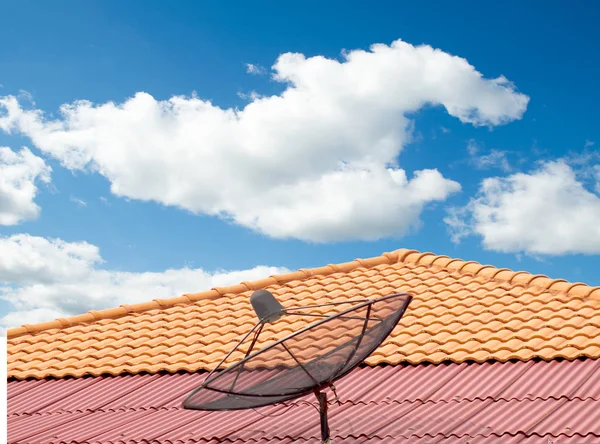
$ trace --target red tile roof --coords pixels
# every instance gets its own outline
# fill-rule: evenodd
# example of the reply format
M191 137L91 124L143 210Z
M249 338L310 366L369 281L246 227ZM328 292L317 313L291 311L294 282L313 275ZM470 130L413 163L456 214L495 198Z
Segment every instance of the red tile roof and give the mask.
M552 442L600 442L600 360L569 360L471 363L411 366L407 365L358 368L336 385L342 405L333 404L330 408L330 423L334 439L344 442L364 442L367 438L374 442L471 442L541 442L540 437L550 438ZM73 443L184 444L195 442L318 442L318 413L303 401L313 399L308 397L282 405L260 409L261 414L281 415L272 417L262 416L252 410L235 412L202 412L181 410L181 402L184 396L203 379L204 374L177 374L173 375L145 375L47 380L11 381L8 388L9 416L9 442L35 444Z
M408 292L415 297L401 323L366 363L374 367L359 368L337 384L343 405L330 407L332 434L346 442L458 442L465 443L510 442L600 442L600 288L438 256L409 250L398 250L378 257L322 267L190 295L101 311L9 331L8 351L9 435L11 443L187 444L193 442L317 442L318 414L302 400L295 400L281 417L262 417L252 411L211 413L181 410L182 399L224 355L256 319L247 300L253 289L269 288L286 307ZM272 339L295 330L299 324L282 320L275 324ZM288 406L267 407L266 412L283 413Z

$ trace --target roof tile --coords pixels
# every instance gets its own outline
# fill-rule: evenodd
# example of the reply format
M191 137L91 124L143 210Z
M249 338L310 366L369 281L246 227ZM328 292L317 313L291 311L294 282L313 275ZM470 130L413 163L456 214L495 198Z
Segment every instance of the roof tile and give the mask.
M347 300L359 297L376 297L398 292L410 292L415 297L400 325L367 361L368 365L451 361L455 362L541 358L547 360L559 357L574 359L579 356L600 357L600 347L595 340L600 334L600 289L529 274L411 250L397 250L377 257L311 269L177 297L92 312L70 318L9 330L8 375L16 379L92 375L165 371L169 372L211 370L232 347L233 343L256 322L248 297L254 289L267 288L287 307ZM273 326L277 338L297 330L300 320L282 320Z

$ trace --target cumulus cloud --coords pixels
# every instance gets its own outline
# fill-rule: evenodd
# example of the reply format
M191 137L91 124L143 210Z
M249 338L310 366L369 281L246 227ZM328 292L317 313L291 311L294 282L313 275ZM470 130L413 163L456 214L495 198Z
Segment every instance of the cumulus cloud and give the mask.
M564 161L560 160L543 163L540 168L528 174L519 173L504 177L486 178L481 184L477 196L470 201L466 207L451 209L445 221L449 227L454 241L459 241L462 237L475 234L482 237L483 244L486 249L504 252L522 252L544 255L558 255L579 253L600 254L600 195L588 189L585 182L579 179L575 170Z
M16 97L0 97L0 108L5 111L0 120L0 130L28 135L37 147L58 159L67 169L95 171L109 179L114 195L156 202L226 219L269 236L319 242L400 236L418 225L421 211L432 201L442 201L461 187L435 170L407 172L397 164L399 154L412 137L412 122L408 116L427 105L438 105L463 122L478 126L496 126L522 117L529 99L503 77L487 79L465 60L427 46L416 47L399 40L390 45L378 44L367 50L345 52L342 61L293 53L282 54L272 67L274 80L286 85L282 94L270 96L252 95L243 109L223 109L195 96L158 101L143 91L122 103L95 104L84 100L61 106L59 119L48 118L41 110L24 110Z
M0 238L0 298L10 303L15 309L0 319L0 324L9 327L51 320L56 318L83 313L92 309L97 310L127 304L143 302L158 298L174 297L185 293L206 290L216 286L225 286L287 272L285 268L261 266L241 271L219 271L211 272L198 268L171 269L160 272L124 272L99 268L103 262L98 247L86 242L68 242L58 239L50 239L23 234Z
M0 147L0 225L15 225L28 220L34 220L39 216L40 208L34 201L37 191L37 182L51 183L51 169L42 158L34 155L29 149L25 148L18 152L13 151L7 147Z
M0 282L15 285L22 285L32 283L38 283L45 284L72 279L76 281L86 275L90 268L102 262L98 247L85 242L68 243L58 239L49 240L45 238L32 236L28 234L17 234L12 236L0 238Z

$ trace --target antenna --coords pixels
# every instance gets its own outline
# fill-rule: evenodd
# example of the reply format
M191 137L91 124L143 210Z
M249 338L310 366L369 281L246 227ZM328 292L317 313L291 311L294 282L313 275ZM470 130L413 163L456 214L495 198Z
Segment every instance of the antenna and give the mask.
M214 411L250 409L288 401L314 392L319 404L322 443L331 443L328 422L328 406L326 388L335 389L333 382L344 376L364 361L385 339L397 325L413 298L405 292L372 299L366 298L297 307L286 308L267 290L258 290L251 295L250 301L259 320L207 376L199 387L190 393L183 402L184 409ZM299 320L309 324L279 339L276 331L269 331L270 325L281 322L297 322ZM272 341L255 351L259 337Z

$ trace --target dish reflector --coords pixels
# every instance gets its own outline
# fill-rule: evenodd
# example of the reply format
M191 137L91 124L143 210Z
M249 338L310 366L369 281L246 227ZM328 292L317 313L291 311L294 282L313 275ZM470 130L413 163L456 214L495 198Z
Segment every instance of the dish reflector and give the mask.
M270 293L265 292L256 297L252 296L251 301L261 321L248 333L232 351L236 350L254 330L255 336L244 359L226 368L220 368L221 364L207 376L204 382L185 399L183 405L185 409L206 410L236 410L254 408L286 401L325 388L363 362L388 336L402 317L412 298L409 294L396 294L375 299L366 299L313 306L284 309ZM257 351L251 351L266 322L281 318L279 322L298 316L306 318L319 317L323 318ZM315 307L336 306L349 303L350 308L331 315L315 312Z

